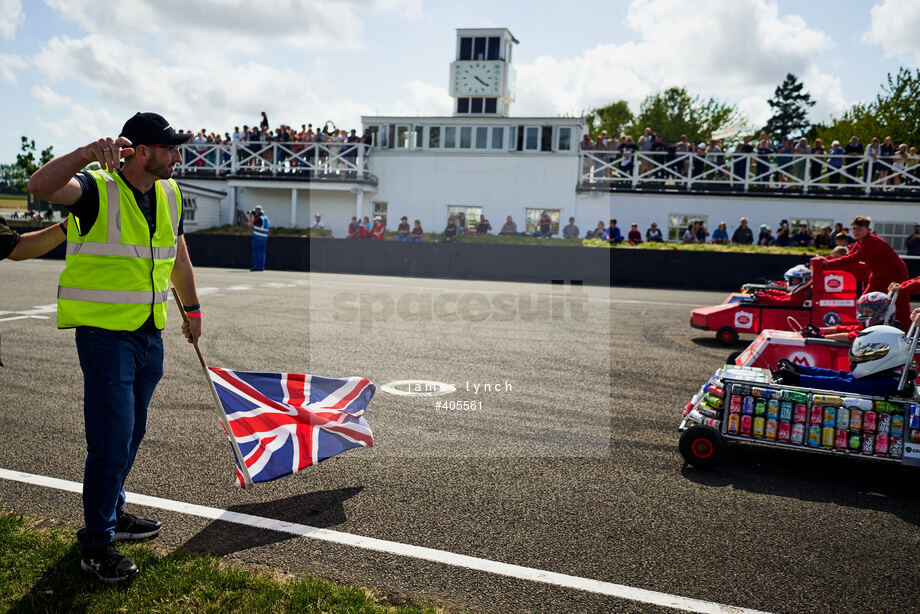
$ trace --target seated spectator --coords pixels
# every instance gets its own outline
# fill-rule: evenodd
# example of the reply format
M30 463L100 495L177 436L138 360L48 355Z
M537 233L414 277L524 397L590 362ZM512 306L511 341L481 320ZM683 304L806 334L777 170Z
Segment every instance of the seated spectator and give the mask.
M775 245L778 246L789 246L792 240L790 235L790 231L788 221L784 219L780 221L780 225L776 234Z
M772 229L765 224L760 225L760 231L757 244L763 246L769 246L773 245L775 240L772 234Z
M468 232L467 222L466 217L464 212L460 212L456 220L455 221L458 229L458 233L464 233Z
M397 231L396 241L400 242L404 242L408 241L410 229L406 216L402 216Z
M372 225L368 216L364 216L363 219L362 224L368 232L369 234L372 228Z
M517 230L516 223L513 221L512 216L508 215L506 219L506 223L502 227L499 233L501 235L510 235L517 234Z
M822 249L831 249L831 241L830 227L825 226L820 229L819 234L814 237L813 245L817 248Z
M617 226L617 221L614 217L610 221L610 226L606 230L605 234L606 236L606 240L611 244L619 244L624 240L620 230Z
M727 226L725 221L721 221L719 224L717 229L712 233L712 237L711 242L714 244L729 244L730 240L727 231Z
M358 221L356 216L352 216L351 222L348 226L346 238L356 238L355 235L358 229L362 225Z
M371 240L383 240L385 233L385 226L380 216L375 216L373 225L371 231Z
M591 239L606 239L606 229L604 224L602 221L598 221L595 229L590 231L586 234L586 238Z
M696 242L696 222L694 221L689 223L687 229L682 237L682 243L686 244L690 244Z
M420 242L423 240L423 236L424 232L420 224L420 220L414 220L414 225L411 232L411 237L409 240L412 242Z
M547 212L543 212L538 223L538 231L536 235L541 238L550 238L552 235L552 222Z
M739 245L749 245L753 244L753 235L752 231L748 225L748 220L745 216L740 219L740 225L734 232L732 238L732 243Z
M580 234L580 229L575 224L575 218L570 216L569 220L569 224L563 228L563 238L568 239L577 239Z
M638 245L642 243L642 239L641 234L637 227L637 223L632 223L630 229L627 234L627 241L632 245Z
M661 231L658 227L656 222L653 221L649 229L647 229L646 236L646 242L663 242L663 236Z
M913 228L913 234L908 237L905 241L905 245L908 255L915 256L920 255L920 224L915 224Z
M704 220L697 220L695 228L695 239L697 243L706 243L706 239L710 234L706 228Z
M314 214L315 220L314 224L312 228L320 229L324 229L326 225L322 222L320 214Z
M483 216L480 221L476 226L476 232L479 234L488 234L492 228L490 222Z
M801 225L798 231L792 236L792 244L796 246L805 247L810 246L812 242L812 235L807 225Z
M444 231L444 242L455 242L459 231L458 227L453 216L452 215L449 219Z

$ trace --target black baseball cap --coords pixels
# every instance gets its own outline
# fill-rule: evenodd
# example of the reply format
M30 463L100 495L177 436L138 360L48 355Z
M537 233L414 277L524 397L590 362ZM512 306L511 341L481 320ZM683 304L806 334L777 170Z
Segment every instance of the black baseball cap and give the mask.
M131 141L132 145L178 145L184 143L190 139L193 134L189 133L178 134L169 124L165 118L158 114L150 112L138 112L123 125L120 135Z

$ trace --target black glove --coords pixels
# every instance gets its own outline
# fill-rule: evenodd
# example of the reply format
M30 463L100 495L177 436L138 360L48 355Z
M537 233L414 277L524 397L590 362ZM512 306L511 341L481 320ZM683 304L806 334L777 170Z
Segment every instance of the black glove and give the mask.
M819 328L809 323L801 331L801 335L805 338L818 338L822 337L821 333Z

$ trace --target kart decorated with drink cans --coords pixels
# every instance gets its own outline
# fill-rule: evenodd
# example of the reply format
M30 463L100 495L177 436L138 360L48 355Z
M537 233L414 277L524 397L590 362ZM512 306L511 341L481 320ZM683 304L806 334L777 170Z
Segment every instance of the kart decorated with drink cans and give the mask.
M721 304L692 310L690 318L690 326L699 330L715 331L717 339L723 344L729 345L737 341L739 334L757 334L767 329L782 330L798 330L809 324L820 327L833 326L856 323L856 301L858 297L856 280L851 272L829 269L824 261L814 258L810 262L811 281L789 292L799 299L785 304L777 304L759 299L759 292L771 289L771 284L764 285L746 284L740 292L730 294Z
M788 360L796 352L804 352L807 344L770 343L771 339L793 341L791 332L767 331L739 357L735 364L727 364L716 371L685 406L678 428L680 432L679 449L686 462L698 468L710 469L725 459L729 443L753 443L810 452L853 456L920 467L920 395L917 388L916 355L920 327L912 327L909 333L910 346L896 394L882 397L829 390L812 389L777 382L767 364L773 364L767 356L774 351ZM817 366L835 369L839 358L831 354L818 352Z

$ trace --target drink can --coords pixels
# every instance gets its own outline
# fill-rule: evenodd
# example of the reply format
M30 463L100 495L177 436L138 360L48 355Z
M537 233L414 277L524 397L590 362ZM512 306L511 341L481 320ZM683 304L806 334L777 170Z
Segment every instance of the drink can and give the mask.
M791 423L787 421L779 421L778 432L777 437L779 441L784 442L789 442L791 434Z
M891 424L890 433L891 437L903 437L904 421L904 416L897 414L892 414L891 417Z
M860 431L854 430L850 430L848 437L848 447L850 451L858 452L860 450L861 440L861 435Z
M709 417L703 417L703 423L705 426L709 426L718 430L721 428L721 420Z
M763 394L767 393L767 389L756 386L752 388L752 397L759 399L765 398Z
M884 413L888 414L895 410L894 406L890 402L884 401L874 401L874 408L877 413Z
M743 396L743 402L742 406L743 410L743 414L748 415L753 415L754 407L755 402L753 396Z
M908 428L913 429L920 429L920 405L914 403L910 403L908 407Z
M804 424L807 419L807 409L806 405L802 404L796 404L794 408L793 421L795 423L799 423Z
M874 433L866 433L863 439L862 446L862 454L867 455L873 455L874 453L876 437Z
M876 412L870 410L864 412L862 417L863 423L863 431L867 433L873 433L876 431L877 423L877 416Z
M920 443L920 429L911 429L909 433L910 436L908 440L912 443Z
M843 402L841 397L837 395L815 394L813 397L813 403L820 405L828 405L833 407L837 407L842 406Z
M767 419L778 419L779 409L779 401L775 399L770 399L772 400L767 401Z
M823 414L822 425L823 428L827 428L834 429L836 422L836 415L835 408L826 406L825 405Z
M764 438L766 420L762 416L758 416L754 418L753 427L753 436L757 438Z
M687 416L693 408L693 404L692 401L687 403L687 404L683 410L682 414L682 418Z
M788 401L784 401L780 404L779 417L780 421L791 421L793 413L793 406L792 402Z
M847 430L849 426L849 410L844 407L839 407L836 411L836 428L839 430Z
M709 385L708 392L712 395L719 398L724 398L724 390L719 386L713 383Z
M765 438L770 440L774 440L777 438L778 426L778 421L775 419L767 419L766 422L765 434Z
M714 409L703 403L697 409L703 416L711 418L718 418L720 414Z
M803 392L788 390L783 390L781 396L782 400L789 400L795 403L802 403L804 404L808 402L808 394Z
M744 397L752 395L752 388L750 385L742 384L732 384L732 390L733 394Z
M821 430L821 446L827 448L831 448L834 446L835 438L835 429L823 427Z
M841 450L846 450L848 443L848 431L844 429L835 429L834 447Z
M728 418L727 428L727 432L734 435L738 434L740 423L740 414L730 414Z
M764 401L760 400L755 402L754 409L754 416L763 416L766 412L766 404Z
M857 431L861 431L863 422L863 412L858 409L851 409L850 412L850 430Z
M891 428L891 414L878 414L877 419L877 426L876 430L879 435L889 435Z
M753 418L749 415L742 415L741 420L740 434L743 436L751 436L752 432L752 426Z
M809 424L815 426L821 426L823 419L823 407L815 405L812 409L810 417Z
M790 439L791 443L797 444L801 445L804 441L804 437L806 426L802 423L794 423L792 427Z
M820 447L822 438L822 430L820 426L812 425L808 427L808 434L807 445L813 447Z
M888 453L889 456L895 458L900 458L903 453L903 442L902 437L898 436L892 436L890 439Z
M705 402L711 407L715 409L722 409L724 406L724 402L721 398L714 396L710 394L706 396Z
M735 395L731 397L729 405L730 411L732 413L740 414L742 406L742 397Z
M889 438L887 434L883 434L879 433L876 437L875 446L875 455L887 455L888 451L889 443Z

